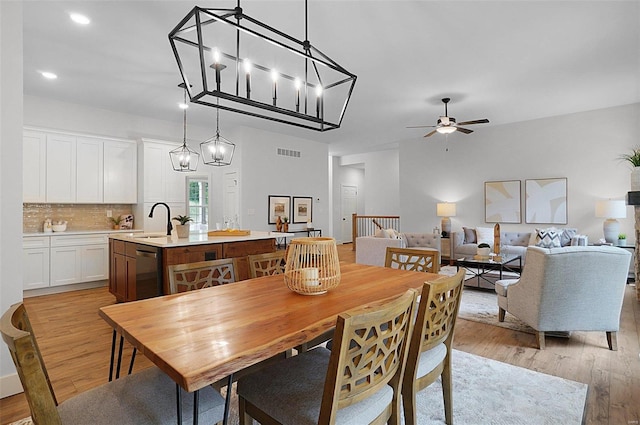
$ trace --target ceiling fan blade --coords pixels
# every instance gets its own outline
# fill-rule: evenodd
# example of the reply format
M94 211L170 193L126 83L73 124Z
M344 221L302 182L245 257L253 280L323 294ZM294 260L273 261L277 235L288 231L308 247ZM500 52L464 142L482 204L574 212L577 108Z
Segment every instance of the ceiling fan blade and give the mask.
M466 121L458 123L460 125L469 125L474 124L489 123L489 120L487 119L478 119L480 120L476 120Z
M437 127L432 125L429 125L425 126L408 126L405 128L433 128Z
M430 137L431 136L437 132L437 130L434 130L430 132L425 135L424 138Z
M464 128L460 127L456 127L457 131L459 131L465 134L468 134L473 132L473 130L471 130Z

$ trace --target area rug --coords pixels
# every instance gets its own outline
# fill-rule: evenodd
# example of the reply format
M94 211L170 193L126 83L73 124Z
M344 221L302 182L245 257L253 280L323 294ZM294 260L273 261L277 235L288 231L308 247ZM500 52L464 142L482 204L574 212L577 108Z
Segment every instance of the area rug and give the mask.
M466 287L463 290L458 317L464 319L483 323L528 333L535 334L535 330L524 323L516 317L508 313L505 316L504 322L498 321L498 311L497 296L494 291L483 289L478 289Z
M585 405L588 385L514 366L454 349L452 358L454 423L469 425L506 425L581 424ZM438 381L419 393L417 397L418 425L445 424L444 407L440 382ZM234 391L231 404L232 408L229 424L238 425L237 398ZM11 425L32 425L24 420Z

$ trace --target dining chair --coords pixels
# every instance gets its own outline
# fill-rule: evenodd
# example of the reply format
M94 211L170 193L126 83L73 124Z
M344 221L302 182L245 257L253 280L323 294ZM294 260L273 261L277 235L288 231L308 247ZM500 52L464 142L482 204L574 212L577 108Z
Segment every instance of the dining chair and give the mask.
M385 267L408 270L434 273L438 273L440 269L440 256L439 251L428 249L386 247Z
M79 424L125 424L129 425L174 424L179 423L176 406L178 391L182 400L182 420L186 423L193 423L193 399L162 371L155 366L81 393L65 401L58 403L24 305L18 303L13 305L5 312L0 320L0 332L9 349L23 387L30 410L33 423L37 425L64 424L74 425ZM219 423L223 418L225 399L211 387L207 386L198 392L198 419L204 423Z
M416 408L416 397L418 392L436 381L438 377L442 376L442 387L444 402L446 424L451 425L453 421L452 378L451 373L451 352L455 325L460 303L465 271L461 268L456 275L449 277L444 277L424 284L417 310L417 315L409 348L406 367L402 385L402 395L405 425L417 425Z
M237 270L236 261L233 257L226 259L222 259L183 264L169 266L168 269L170 294L172 294L221 285L235 282L237 278L236 268Z
M286 259L284 250L280 250L274 252L261 254L249 255L247 257L249 265L249 272L250 278L254 278L278 274L284 274L285 265Z
M370 424L399 424L401 378L404 368L409 340L412 330L417 291L409 290L401 296L372 305L364 306L338 315L331 351L321 346L274 364L239 380L237 388L239 403L239 425L248 425L253 418L264 424L284 423L301 425L310 424L343 424L347 423Z

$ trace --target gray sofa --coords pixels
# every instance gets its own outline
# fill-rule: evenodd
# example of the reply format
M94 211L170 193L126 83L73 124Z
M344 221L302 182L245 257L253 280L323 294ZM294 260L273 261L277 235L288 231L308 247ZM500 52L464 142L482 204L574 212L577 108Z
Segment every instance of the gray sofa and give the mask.
M531 238L531 232L506 232L502 231L500 238L502 248L501 252L507 255L520 255L522 259L523 266L525 262L526 251ZM465 232L452 232L450 237L451 247L451 254L453 259L472 256L476 254L478 243L465 241Z

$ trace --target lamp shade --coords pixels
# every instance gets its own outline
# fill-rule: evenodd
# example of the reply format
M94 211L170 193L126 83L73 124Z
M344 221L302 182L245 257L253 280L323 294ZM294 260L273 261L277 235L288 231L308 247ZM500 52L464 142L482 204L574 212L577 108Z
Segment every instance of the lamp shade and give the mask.
M626 205L624 200L602 200L596 202L595 212L595 216L601 218L626 218Z
M440 217L455 217L456 215L456 204L454 203L437 203L437 216Z

